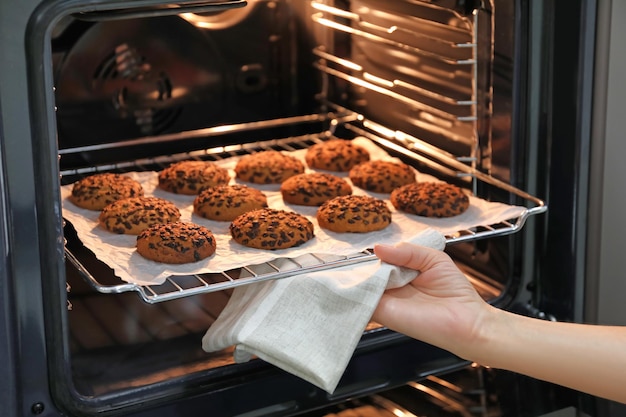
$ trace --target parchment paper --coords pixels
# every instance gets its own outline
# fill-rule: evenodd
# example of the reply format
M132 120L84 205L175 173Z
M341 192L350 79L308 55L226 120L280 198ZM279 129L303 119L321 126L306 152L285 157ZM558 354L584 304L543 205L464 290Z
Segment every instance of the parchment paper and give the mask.
M141 183L146 196L155 196L174 202L181 212L181 220L193 222L207 227L215 235L217 243L216 253L210 257L195 263L180 265L171 265L154 262L141 257L135 250L136 236L113 234L98 226L97 219L100 212L81 209L66 199L73 189L71 184L62 187L63 217L73 225L82 243L95 254L97 258L113 269L118 277L127 282L142 285L162 284L169 275L183 275L226 271L238 267L266 262L279 257L294 257L308 253L348 255L370 248L377 243L394 244L401 241L409 241L429 226L442 233L447 234L481 225L487 225L514 218L522 214L527 208L486 201L475 197L470 197L470 208L464 213L456 217L439 219L416 216L397 211L388 200L389 194L370 193L353 186L353 194L363 194L386 200L392 212L392 224L382 231L367 233L336 233L320 228L315 218L317 207L284 204L278 184L263 185L245 184L262 190L266 194L269 207L294 211L306 216L315 225L315 237L299 247L272 251L248 248L232 241L229 231L229 223L208 220L193 214L193 202L196 197L170 193L157 188L157 172L131 172L127 174ZM354 142L369 149L371 159L394 160L387 153L366 138L355 138ZM239 156L215 162L231 171L231 183L239 183L235 180L234 169ZM439 181L432 176L417 173L417 181ZM289 153L304 161L305 149ZM334 173L350 182L347 173Z

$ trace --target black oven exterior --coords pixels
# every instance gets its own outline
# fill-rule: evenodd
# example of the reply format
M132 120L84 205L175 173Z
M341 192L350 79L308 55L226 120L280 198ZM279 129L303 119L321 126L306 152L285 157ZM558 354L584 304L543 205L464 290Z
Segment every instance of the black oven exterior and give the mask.
M2 163L1 248L4 254L0 276L0 341L0 353L5 359L0 367L0 400L7 415L53 415L94 413L136 415L293 415L351 398L375 392L430 373L462 367L466 363L442 351L389 332L363 339L336 394L332 397L279 370L253 362L234 378L228 374L209 383L193 378L177 380L176 385L159 387L159 391L144 390L142 400L135 396L114 398L115 410L108 407L106 397L95 402L72 397L61 377L68 371L61 349L66 322L60 319L59 300L65 300L63 276L63 232L58 199L58 165L57 132L55 127L53 80L51 69L50 32L62 14L117 10L145 11L162 2L140 1L122 2L112 1L25 1L13 4L0 3L0 50L2 66L0 73L0 131ZM586 222L588 188L592 82L596 8L596 1L519 1L494 1L495 7L509 10L514 30L495 33L496 41L509 46L496 52L494 73L510 78L512 89L502 100L494 99L494 118L508 119L514 147L493 158L494 165L500 165L513 184L544 197L550 208L545 216L532 219L521 233L497 239L511 255L512 279L503 297L495 301L499 306L526 314L565 320L583 321L583 283L591 278L585 277ZM560 388L503 373L501 390L505 415L537 415L572 405L589 413L594 406L587 397ZM459 7L467 7L466 2L457 2Z

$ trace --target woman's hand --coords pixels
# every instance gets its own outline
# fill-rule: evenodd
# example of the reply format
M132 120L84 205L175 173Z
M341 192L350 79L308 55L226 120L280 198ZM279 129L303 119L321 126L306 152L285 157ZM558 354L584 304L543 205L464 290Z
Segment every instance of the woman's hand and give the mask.
M391 329L451 351L463 356L463 347L473 344L479 335L484 317L494 309L484 301L464 275L444 252L426 247L422 247L406 243L401 243L394 247L382 245L377 245L374 249L375 254L384 262L406 267L419 271L419 275L409 284L403 287L386 291L383 296L374 314L373 319Z

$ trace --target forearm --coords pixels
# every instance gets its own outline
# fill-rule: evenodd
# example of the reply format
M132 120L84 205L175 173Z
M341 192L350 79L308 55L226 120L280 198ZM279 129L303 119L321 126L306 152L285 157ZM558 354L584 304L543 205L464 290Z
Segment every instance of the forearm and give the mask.
M598 326L546 321L525 317L494 309L491 319L485 322L476 343L469 347L462 355L481 364L524 374L536 378L617 401L626 403L626 327Z
M408 285L385 292L373 316L374 320L394 330L450 351L465 359L496 368L505 369L620 402L626 403L626 327L612 327L553 322L525 317L492 307L484 301L447 255L443 252L406 243L391 247L378 244L373 250L382 261L420 271L419 275Z

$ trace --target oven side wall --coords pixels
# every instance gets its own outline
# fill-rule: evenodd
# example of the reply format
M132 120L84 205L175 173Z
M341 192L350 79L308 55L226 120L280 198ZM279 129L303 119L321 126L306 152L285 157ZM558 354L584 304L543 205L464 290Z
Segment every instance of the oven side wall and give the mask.
M624 277L623 235L626 228L623 211L626 200L623 183L626 176L626 166L623 159L626 154L626 142L624 138L624 111L623 98L626 94L626 85L622 79L626 66L626 28L623 24L626 14L626 4L620 1L598 0L598 19L597 50L595 62L593 128L592 126L591 170L588 229L589 242L587 256L585 311L584 321L609 325L626 325L626 305L623 298L626 293L626 281ZM600 404L601 416L626 416L626 405L605 401Z
M9 273L10 265L8 255L7 217L5 180L6 174L3 167L5 166L4 159L5 152L4 147L3 125L1 113L2 107L0 102L0 224L0 253L3 255L0 264L0 356L4 359L0 364L0 378L4 381L12 381L16 374L14 345L13 341L15 337L15 328L11 313L13 304L10 296L11 290L9 278ZM10 383L8 384L0 384L0 404L10 410L14 410L17 408L15 386Z
M590 285L596 284L596 288L590 288L589 296L597 291L597 298L587 298L587 319L600 324L619 325L626 325L626 306L623 299L626 292L626 281L623 276L623 232L626 228L623 212L623 208L626 204L626 195L623 191L623 182L626 177L626 167L624 163L626 152L626 141L624 141L623 99L626 94L626 86L623 81L623 74L626 67L626 47L623 42L626 37L626 28L622 23L626 15L626 5L622 2L600 1L601 4L610 4L609 21L599 27L607 28L607 37L602 41L605 57L598 57L596 71L596 109L593 137L593 181L591 189L590 208L593 210L589 220L589 233L598 243L589 247L589 260L598 260L588 270Z
M3 188L6 212L2 220L7 230L8 240L5 255L6 268L2 277L3 296L10 298L11 302L1 313L0 319L8 326L14 326L15 332L8 349L14 350L12 363L15 368L8 370L9 376L2 375L0 390L12 398L3 399L2 409L5 415L50 415L54 408L49 395L48 383L42 282L50 277L41 277L39 242L38 217L36 205L34 155L36 150L33 145L29 106L26 47L26 29L28 20L36 6L36 1L0 2L0 100L3 117L0 135L2 139Z

